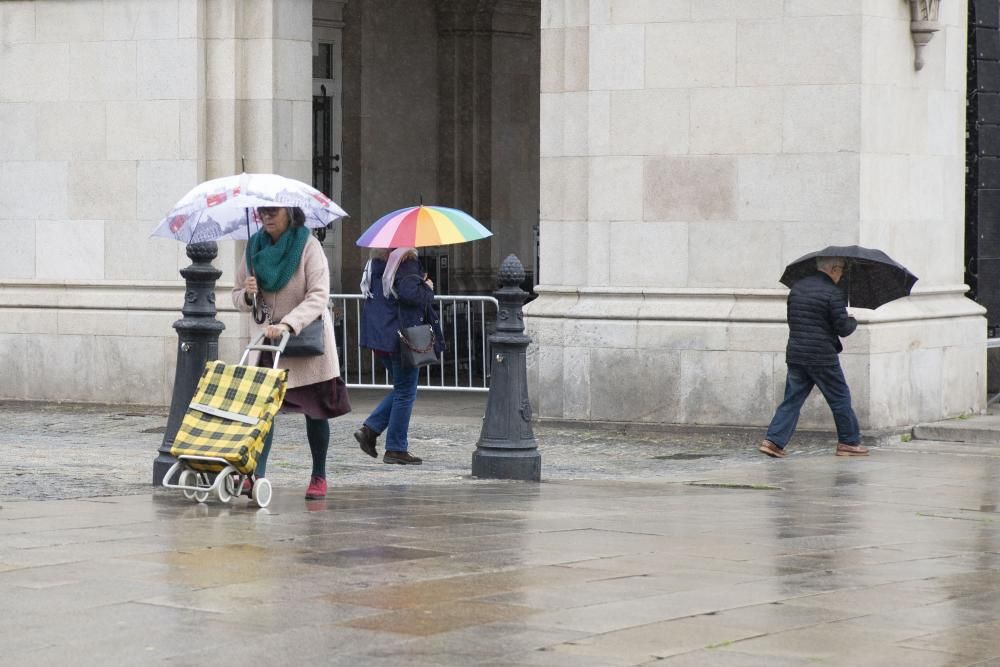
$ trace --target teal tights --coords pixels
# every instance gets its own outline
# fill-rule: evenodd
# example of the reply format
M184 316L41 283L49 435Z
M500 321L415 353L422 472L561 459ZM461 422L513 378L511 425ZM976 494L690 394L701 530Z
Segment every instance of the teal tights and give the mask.
M312 457L312 476L326 479L326 472L325 467L330 437L329 423L327 419L314 419L306 416L306 431ZM263 450L258 459L255 473L257 477L264 477L266 472L266 464L272 444L275 428L273 424L265 440Z

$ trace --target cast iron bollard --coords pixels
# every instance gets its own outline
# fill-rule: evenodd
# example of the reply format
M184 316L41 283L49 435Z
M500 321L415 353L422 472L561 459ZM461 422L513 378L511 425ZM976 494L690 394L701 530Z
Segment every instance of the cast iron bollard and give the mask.
M198 383L207 361L218 359L218 338L226 326L215 318L215 282L223 274L210 263L217 255L217 244L213 241L189 244L185 253L194 263L179 272L186 280L185 302L182 310L183 318L172 324L179 336L175 379L169 415L164 437L153 470L153 484L159 487L165 474L176 459L170 455L170 449Z
M495 292L499 305L496 330L489 338L492 348L491 375L486 412L480 438L472 459L472 473L473 477L540 481L541 459L530 423L532 414L528 396L526 368L526 349L531 340L524 332L522 307L528 295L519 286L525 277L523 266L516 256L511 253L502 263L499 273L501 288Z

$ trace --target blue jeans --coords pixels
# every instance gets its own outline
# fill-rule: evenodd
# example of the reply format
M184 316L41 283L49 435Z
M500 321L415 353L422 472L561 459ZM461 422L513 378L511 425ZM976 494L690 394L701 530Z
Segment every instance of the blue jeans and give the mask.
M860 441L859 423L851 405L850 391L845 379L840 363L834 366L806 366L795 364L788 364L784 398L777 409L768 429L766 438L780 448L784 448L791 438L795 430L802 406L814 386L818 387L826 400L833 414L839 443L855 445Z
M398 354L379 358L388 371L393 382L393 390L387 394L364 422L367 427L376 433L386 432L385 450L389 451L406 452L408 448L407 434L419 378L419 369L405 366Z

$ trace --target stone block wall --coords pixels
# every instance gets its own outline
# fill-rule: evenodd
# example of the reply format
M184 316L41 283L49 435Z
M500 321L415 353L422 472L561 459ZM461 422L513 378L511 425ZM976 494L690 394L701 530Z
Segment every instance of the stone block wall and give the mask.
M178 341L170 324L180 317L184 284L177 271L190 263L181 244L149 236L154 226L185 192L204 179L240 172L240 158L246 155L248 171L275 171L308 180L311 167L311 95L309 74L311 59L311 3L274 0L122 0L14 0L0 3L0 222L5 241L0 247L0 359L6 370L0 382L0 398L169 404ZM229 288L240 246L223 241L216 264L224 271L216 301L227 328L219 350L224 359L238 358L239 340L246 328L230 307Z
M884 0L860 2L670 0L661 2L614 0L542 0L541 297L527 306L529 331L536 339L528 367L541 419L766 425L784 390L785 288L777 282L786 264L826 245L858 244L881 248L921 277L912 297L874 311L857 311L861 331L845 341L844 365L864 428L891 427L978 410L984 405L985 362L983 310L964 297L962 261L964 148L965 2L942 3L941 29L925 50L925 69L915 72L907 3ZM813 396L803 414L802 425L833 425L822 399ZM609 339L582 333L615 332Z

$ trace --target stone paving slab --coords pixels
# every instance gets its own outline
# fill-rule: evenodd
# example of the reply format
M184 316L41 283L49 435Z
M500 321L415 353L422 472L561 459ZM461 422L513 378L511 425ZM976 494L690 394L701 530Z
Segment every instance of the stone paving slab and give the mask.
M87 498L98 496L149 493L153 460L162 441L168 412L162 408L0 403L0 419L5 424L0 436L0 500ZM544 479L656 479L713 470L724 460L758 461L755 444L760 434L737 430L683 429L670 431L638 430L623 433L613 428L586 429L564 425L538 425L534 429L542 455L542 472ZM331 484L389 485L470 482L471 459L480 434L486 394L447 394L432 391L419 395L410 432L411 450L426 460L422 466L386 465L361 453L352 435L383 393L354 390L351 395L354 412L331 421L331 444L328 456L328 477ZM302 416L285 413L277 417L275 440L267 471L275 488L303 488L307 485L311 466ZM793 456L827 455L835 445L834 436L803 433L790 450Z
M545 479L540 484L475 480L468 477L482 399L421 399L412 448L429 460L422 467L387 466L364 457L349 438L358 418L334 419L330 496L318 502L301 498L309 461L298 417L281 417L272 475L277 494L271 507L186 501L177 493L151 490L148 482L165 412L101 407L0 405L7 431L0 436L0 646L4 663L97 665L315 662L332 665L769 665L1000 665L1000 455L988 448L952 453L903 441L860 460L833 457L831 444L803 439L785 460L768 459L743 442L666 434L538 427Z
M809 454L780 461L727 459L692 480L586 480L337 486L324 501L304 501L296 489L281 489L271 507L260 511L241 502L197 504L167 493L85 499L4 503L0 515L0 596L7 616L0 633L5 659L25 665L150 663L199 665L218 660L316 661L337 665L971 665L1000 658L1000 514L995 509L1000 458L914 454L890 450L863 461Z

